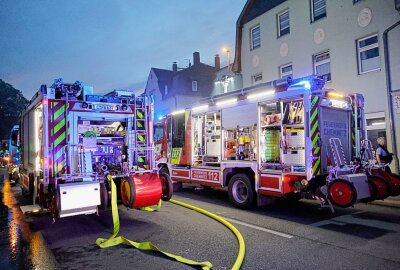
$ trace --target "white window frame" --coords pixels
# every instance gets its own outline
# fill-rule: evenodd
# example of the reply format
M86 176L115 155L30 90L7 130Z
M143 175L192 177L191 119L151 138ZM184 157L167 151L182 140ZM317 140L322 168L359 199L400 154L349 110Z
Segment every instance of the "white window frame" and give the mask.
M321 52L313 55L313 62L314 74L318 75L319 76L325 76L323 75L317 74L317 68L320 64L321 65L329 63L330 71L330 79L326 81L329 82L333 81L332 80L332 75L330 51L328 50ZM318 57L323 55L327 53L328 53L330 58L322 60L317 62L317 59Z
M283 65L279 67L279 75L281 79L285 77L287 78L289 76L293 78L293 67L292 63L288 63L288 64ZM291 67L290 71L282 71L286 68L290 66Z
M289 9L287 9L277 15L277 19L278 33L278 37L279 37L290 34L290 16ZM289 20L288 28L288 32L286 33L281 33L282 29L281 28L281 16L282 16L287 13L288 15L288 22Z
M262 82L263 79L262 74L263 73L258 73L253 75L252 76L252 81L253 85L258 83Z
M250 30L250 46L251 50L253 50L257 48L261 47L261 32L260 25L257 25L253 27ZM255 44L254 36L252 35L255 33L253 33L255 29L257 29L258 27L259 36L258 41L258 45L257 43Z
M378 34L373 34L366 37L359 39L356 41L357 51L358 72L358 74L363 74L375 71L377 71L381 70L381 65L379 47L379 41ZM364 71L362 71L361 54L362 52L370 50L375 48L379 48L378 49L379 56L378 54L379 62L379 67L370 70ZM377 42L373 44L360 48L360 42L370 38L376 36L377 38Z
M314 22L324 18L327 17L327 0L310 0L311 14L311 22ZM314 3L316 1L325 1L325 15L321 17L317 18L315 18Z
M195 80L193 80L192 83L192 90L193 92L197 92L198 90L198 82Z

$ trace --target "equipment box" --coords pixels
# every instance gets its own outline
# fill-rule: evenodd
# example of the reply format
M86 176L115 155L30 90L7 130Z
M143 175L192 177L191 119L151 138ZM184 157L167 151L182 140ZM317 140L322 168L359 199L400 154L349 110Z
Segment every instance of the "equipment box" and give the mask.
M303 147L305 144L305 139L304 130L301 130L297 131L289 131L286 133L287 141L287 145L290 147Z
M303 149L300 149L296 150L288 150L287 153L283 153L282 158L283 163L289 165L305 165L305 150Z

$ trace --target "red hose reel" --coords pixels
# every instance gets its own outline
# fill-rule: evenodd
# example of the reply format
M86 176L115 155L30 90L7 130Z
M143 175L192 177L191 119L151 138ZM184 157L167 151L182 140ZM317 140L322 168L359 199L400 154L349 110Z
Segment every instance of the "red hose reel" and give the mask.
M122 179L120 189L122 202L126 207L138 209L139 208L155 205L161 200L167 201L171 198L172 194L172 181L169 175L161 173L160 175L154 172L155 173L142 174L144 175L137 174L133 174L129 175L129 177Z

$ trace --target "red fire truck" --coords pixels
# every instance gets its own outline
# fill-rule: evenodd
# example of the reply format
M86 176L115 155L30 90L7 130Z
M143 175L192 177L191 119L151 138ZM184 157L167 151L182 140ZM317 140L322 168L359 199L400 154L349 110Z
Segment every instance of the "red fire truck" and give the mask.
M342 96L324 88L324 81L314 76L293 80L278 80L211 97L188 109L174 112L155 125L156 149L158 149L157 164L161 171L169 174L178 188L183 182L218 188L228 187L229 200L238 208L250 208L255 202L262 203L271 198L281 197L296 199L319 199L323 205L346 207L353 205L357 200L368 198L373 201L371 189L375 188L374 179L369 180L366 174L357 172L352 166L351 162L360 149L360 141L366 138L363 109L364 101L360 94Z
M106 208L110 186L105 175L111 174L119 189L118 196L127 207L138 208L157 204L160 199L169 200L172 190L172 183L168 176L158 174L154 164L153 131L153 103L147 96L120 96L117 91L104 96L93 95L93 88L78 81L74 83L64 83L62 79L57 79L51 87L43 85L31 100L22 115L21 126L21 162L20 175L23 192L33 197L33 206L25 206L26 211L37 210L38 206L50 209L54 217L63 217L81 214L95 213L99 208Z

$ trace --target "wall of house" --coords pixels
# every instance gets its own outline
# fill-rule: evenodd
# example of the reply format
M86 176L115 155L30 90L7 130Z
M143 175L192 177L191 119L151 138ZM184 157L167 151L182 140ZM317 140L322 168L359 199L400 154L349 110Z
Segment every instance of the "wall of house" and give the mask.
M213 88L212 95L216 95L223 94L225 90L226 91L229 92L240 89L244 86L243 85L241 74L232 72L228 73L228 69L229 68L225 67L216 72L216 76Z
M252 85L252 75L262 73L262 82L270 81L279 78L279 66L289 63L293 65L293 77L300 77L309 75L313 73L313 55L326 50L330 50L331 71L332 81L326 84L326 88L333 88L343 93L360 92L364 95L366 101L365 108L366 113L379 113L385 116L386 123L380 127L387 135L389 149L391 145L388 117L388 106L385 73L383 40L382 36L384 31L400 19L399 13L394 9L394 0L363 0L355 4L350 0L327 1L327 17L311 23L310 14L310 0L289 0L243 25L242 48L241 52L243 83L244 87ZM372 34L378 34L380 63L380 69L363 74L359 74L357 56L356 41ZM289 8L290 24L290 33L278 38L277 29L277 14ZM250 29L259 24L260 25L261 39L261 46L253 50L250 49ZM392 45L391 58L395 67L398 71L400 55L400 34L390 42L397 45ZM365 20L365 7L371 11L372 18L369 24L365 26L360 26ZM395 75L395 85L399 85L399 76ZM399 141L399 135L397 131L397 141Z

